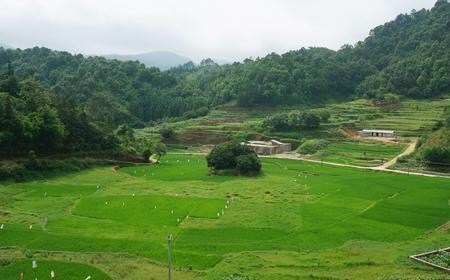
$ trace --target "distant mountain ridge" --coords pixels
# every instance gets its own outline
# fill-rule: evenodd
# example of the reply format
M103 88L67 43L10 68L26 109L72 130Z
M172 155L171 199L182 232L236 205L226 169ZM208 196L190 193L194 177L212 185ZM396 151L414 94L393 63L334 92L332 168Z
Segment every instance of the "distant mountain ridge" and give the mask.
M154 52L149 52L131 55L121 55L117 54L105 55L102 56L108 59L115 59L121 61L138 61L144 64L148 67L157 67L163 70L167 70L167 69L181 65L191 61L191 59L177 54L173 52L167 51L152 51Z

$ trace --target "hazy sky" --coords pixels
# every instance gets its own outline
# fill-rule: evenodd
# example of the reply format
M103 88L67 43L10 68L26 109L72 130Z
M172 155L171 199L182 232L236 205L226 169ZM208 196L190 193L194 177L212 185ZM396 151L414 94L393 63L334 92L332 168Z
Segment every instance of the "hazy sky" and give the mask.
M312 46L323 46L335 49L346 43L354 43L365 38L372 28L391 20L400 13L409 13L412 9L431 8L436 0L186 0L14 0L10 1L2 0L0 12L0 42L21 48L36 46L44 46L54 49L87 54L108 54L113 53L128 54L159 50L172 51L196 60L206 57L234 60L265 55L270 52L282 53L289 50Z

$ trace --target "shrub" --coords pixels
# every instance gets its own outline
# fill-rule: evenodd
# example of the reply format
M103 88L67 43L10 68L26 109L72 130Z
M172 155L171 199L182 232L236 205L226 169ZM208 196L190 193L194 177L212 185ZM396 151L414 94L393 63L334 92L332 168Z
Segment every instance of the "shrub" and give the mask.
M319 112L320 120L325 123L328 122L331 115L329 111L321 111Z
M206 116L209 112L209 108L205 106L204 106L202 107L201 107L195 110L196 115L199 116Z
M298 153L303 154L311 154L315 153L320 150L326 147L328 143L326 140L322 140L314 139L312 140L308 140L303 143L297 150Z
M304 112L294 111L289 113L281 113L270 116L265 118L262 123L262 127L272 130L283 131L298 129L314 129L319 127L321 119L317 113L309 112Z
M261 163L259 159L256 155L257 154L249 154L245 155L237 156L236 161L236 167L240 174L247 175L257 174L260 172L261 168Z
M188 111L184 113L183 114L183 118L186 119L196 118L197 116L197 115L195 111Z
M419 139L418 146L418 158L424 161L428 166L443 164L450 164L450 128L442 128L437 131L433 133L429 138L423 138Z
M175 132L173 128L172 127L164 126L159 131L162 137L166 139L169 139L174 138L175 134Z
M150 156L152 155L152 151L149 149L147 149L143 151L142 155L143 159L145 162L149 162L150 160Z

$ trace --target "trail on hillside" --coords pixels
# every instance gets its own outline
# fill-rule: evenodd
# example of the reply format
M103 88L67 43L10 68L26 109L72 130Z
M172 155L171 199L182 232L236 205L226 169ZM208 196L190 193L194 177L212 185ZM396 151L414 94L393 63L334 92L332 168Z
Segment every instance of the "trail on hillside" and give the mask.
M396 163L399 158L405 156L409 155L414 152L416 147L417 141L417 139L414 139L410 144L403 152L392 159L388 161L382 165L377 167L373 167L372 169L377 170L385 170L387 169Z

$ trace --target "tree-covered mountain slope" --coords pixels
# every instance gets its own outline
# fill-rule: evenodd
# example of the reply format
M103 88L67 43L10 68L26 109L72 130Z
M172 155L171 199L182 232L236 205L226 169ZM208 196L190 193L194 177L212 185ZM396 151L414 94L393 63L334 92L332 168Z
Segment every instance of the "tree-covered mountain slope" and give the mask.
M39 81L57 95L69 96L75 100L92 121L114 127L122 123L141 126L150 121L170 117L195 116L213 106L231 102L243 107L312 104L332 100L351 99L357 96L373 97L388 94L404 95L415 98L425 98L438 95L450 89L450 31L450 4L445 0L439 0L431 10L414 11L410 14L399 15L396 19L372 30L369 37L353 46L347 44L337 51L321 48L305 48L280 55L273 53L261 58L247 59L242 62L221 66L209 59L204 60L199 66L189 63L167 71L161 71L157 68L148 68L138 62L110 60L100 57L87 57L41 48L18 50L0 48L0 67L4 70L10 61L18 79L32 78Z

